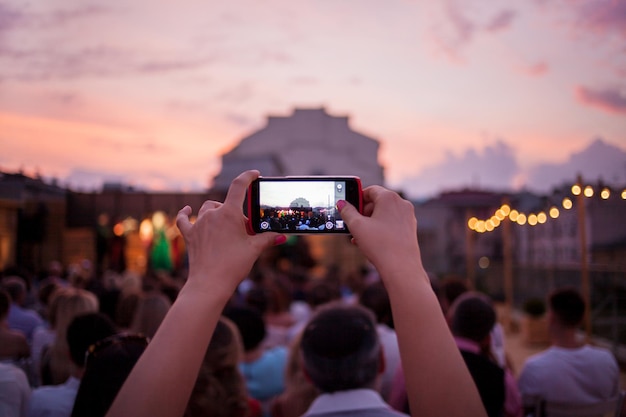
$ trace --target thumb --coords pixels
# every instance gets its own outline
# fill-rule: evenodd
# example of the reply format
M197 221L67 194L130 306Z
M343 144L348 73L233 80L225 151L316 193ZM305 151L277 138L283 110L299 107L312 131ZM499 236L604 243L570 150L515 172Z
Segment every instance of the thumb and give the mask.
M270 247L280 245L286 242L287 240L286 236L282 234L274 233L261 233L256 235L252 236L253 241L254 239L255 244L261 251Z

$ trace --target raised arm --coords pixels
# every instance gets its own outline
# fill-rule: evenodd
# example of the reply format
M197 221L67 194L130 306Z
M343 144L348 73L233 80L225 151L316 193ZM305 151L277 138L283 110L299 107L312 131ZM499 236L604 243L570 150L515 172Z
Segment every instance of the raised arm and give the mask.
M352 206L342 201L337 205L353 236L353 242L359 247L378 270L390 296L410 407L415 414L433 417L470 416L486 416L479 394L449 330L441 309L422 264L417 237L417 225L413 205L394 192L378 186L364 189L364 216Z
M285 236L274 233L267 233L251 236L246 233L245 223L246 219L241 210L248 185L260 174L256 171L249 171L242 174L233 181L223 204L215 201L208 201L203 204L193 225L190 221L191 209L188 205L178 213L177 224L185 240L189 258L189 274L188 279L157 332L124 384L106 416L113 417L127 417L182 416L197 377L198 371L215 327L223 308L237 286L249 271L264 248L285 242Z

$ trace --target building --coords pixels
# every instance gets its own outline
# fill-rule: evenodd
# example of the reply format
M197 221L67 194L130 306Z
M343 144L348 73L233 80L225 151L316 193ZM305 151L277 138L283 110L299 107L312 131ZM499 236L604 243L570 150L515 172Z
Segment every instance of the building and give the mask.
M19 173L0 173L0 270L17 265L31 270L40 269L52 261L61 259L63 234L65 225L66 213L66 197L67 191L53 183L49 184L45 183L39 178L32 178Z
M269 116L266 126L244 138L230 151L222 155L222 171L214 178L213 190L225 192L233 179L242 172L249 169L257 169L265 176L351 175L360 177L364 186L376 184L384 184L384 171L378 160L379 141L350 129L348 116L333 116L328 114L324 108L314 109L295 109L290 116Z

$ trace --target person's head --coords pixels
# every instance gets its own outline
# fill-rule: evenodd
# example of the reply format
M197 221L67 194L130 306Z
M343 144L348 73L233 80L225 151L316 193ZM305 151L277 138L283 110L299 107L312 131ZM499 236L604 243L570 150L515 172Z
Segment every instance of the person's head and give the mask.
M241 335L243 345L245 352L249 352L259 347L266 335L266 326L261 313L252 307L243 306L241 307L231 307L224 311L224 315L234 323L238 329Z
M153 337L168 311L171 306L171 302L165 295L158 292L151 292L142 296L139 300L130 328L132 332L144 334L149 337Z
M63 286L59 282L58 278L53 277L51 278L47 278L41 281L37 294L38 300L44 310L43 312L45 316L45 318L49 320L49 313L50 301L54 293Z
M72 361L78 368L82 369L85 364L86 354L89 347L99 341L115 334L116 330L115 326L111 319L107 316L101 313L88 313L76 316L71 322L67 329L66 339L69 347L70 357Z
M301 349L304 365L304 370L314 385L322 392L332 392L363 388L371 388L375 386L377 377L384 369L384 364L381 357L382 352L376 328L375 318L371 312L362 306L333 303L319 308L316 313L306 326L301 336Z
M242 354L242 347L238 328L229 320L222 317L217 324L206 352L184 415L186 417L214 416L221 417L232 417L245 415L248 406L247 401L248 397L244 379L240 372L238 367Z
M70 358L66 335L68 327L72 320L79 315L87 313L98 312L99 304L97 297L92 293L86 290L70 287L57 289L51 297L49 318L51 326L54 330L56 336L47 354L46 367L50 373L50 379L43 382L50 384L56 384L64 382L68 377L76 372L76 368Z
M449 309L449 322L452 333L456 336L471 340L482 345L488 345L490 333L496 321L496 313L487 297L475 292L468 292L458 297Z
M19 305L23 305L27 294L27 286L25 280L19 276L10 276L2 279L2 288L9 294L12 303Z
M306 302L314 309L329 302L339 300L341 297L341 292L338 285L331 283L330 280L320 280L312 284L306 295Z
M390 300L386 289L384 285L380 280L367 286L362 292L359 297L359 303L372 311L375 315L378 323L381 323L393 328L393 320Z
M95 294L87 290L70 287L60 287L51 295L49 308L50 312L49 318L51 326L56 332L58 337L64 339L66 330L73 318L81 314L98 311L99 307L99 302Z
M99 341L88 348L86 357L84 373L77 393L72 412L72 417L101 417L106 414L121 387L148 344L148 339L142 335L130 334L116 334ZM142 400L138 397L137 401Z
M553 321L565 328L575 329L581 324L585 313L585 301L577 290L573 288L562 288L554 291L550 294L548 302L549 308L549 312Z
M115 322L117 326L123 329L127 329L131 326L142 294L138 291L130 291L128 292L122 292L117 301L115 308Z
M441 307L444 313L447 314L447 312L450 307L459 296L467 292L468 288L466 283L463 279L456 277L448 277L441 282L439 289L439 296Z

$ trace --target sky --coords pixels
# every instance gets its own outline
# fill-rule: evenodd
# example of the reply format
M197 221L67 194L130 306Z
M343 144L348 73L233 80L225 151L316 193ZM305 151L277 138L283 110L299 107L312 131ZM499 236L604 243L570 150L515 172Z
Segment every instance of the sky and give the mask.
M207 188L220 168L220 155L266 124L268 115L289 116L295 108L324 108L332 115L349 115L352 129L381 141L379 161L385 168L386 184L417 198L457 187L548 190L551 186L576 179L574 175L626 184L626 0L531 0L519 3L490 0L402 0L230 1L182 0L178 2L79 0L0 0L0 170L42 175L78 190L96 189L105 181L119 181L142 189L195 191Z
M259 189L259 204L274 207L289 207L296 198L303 198L307 200L311 207L324 207L330 204L335 205L335 182L307 182L295 181L293 182L260 182Z

